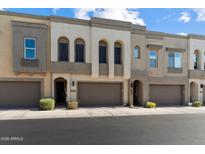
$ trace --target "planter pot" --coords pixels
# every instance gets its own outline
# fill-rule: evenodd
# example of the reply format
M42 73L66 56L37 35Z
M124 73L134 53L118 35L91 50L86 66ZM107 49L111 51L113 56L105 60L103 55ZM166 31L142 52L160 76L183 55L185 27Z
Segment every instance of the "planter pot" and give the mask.
M186 104L188 104L188 106L192 106L192 103L190 102Z
M67 109L77 109L78 107L78 102L76 101L69 101L67 104Z

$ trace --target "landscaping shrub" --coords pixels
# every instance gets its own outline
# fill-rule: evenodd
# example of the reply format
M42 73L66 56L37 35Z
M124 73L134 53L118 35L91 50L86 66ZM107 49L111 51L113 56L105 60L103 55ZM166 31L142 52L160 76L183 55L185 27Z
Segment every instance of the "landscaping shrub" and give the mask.
M41 111L42 110L53 110L55 107L55 100L51 98L43 98L45 99L41 99L39 103Z
M193 103L193 107L201 107L202 106L202 102L200 101L196 101Z
M154 102L146 102L146 108L155 108L156 107L156 103Z

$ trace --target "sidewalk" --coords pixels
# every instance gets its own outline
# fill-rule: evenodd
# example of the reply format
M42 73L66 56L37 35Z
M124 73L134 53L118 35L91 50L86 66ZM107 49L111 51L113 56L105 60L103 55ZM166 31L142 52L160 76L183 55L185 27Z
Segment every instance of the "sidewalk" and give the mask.
M205 107L201 107L197 108L195 107L181 106L177 106L179 107L159 107L154 109L150 109L141 107L132 108L124 107L108 107L88 108L80 108L76 110L67 110L64 108L58 108L52 111L42 111L38 109L0 109L0 120L4 120L25 119L32 119L53 118L62 118L83 117L99 117L120 116L127 116L148 115L153 115L174 114L190 114L205 113Z

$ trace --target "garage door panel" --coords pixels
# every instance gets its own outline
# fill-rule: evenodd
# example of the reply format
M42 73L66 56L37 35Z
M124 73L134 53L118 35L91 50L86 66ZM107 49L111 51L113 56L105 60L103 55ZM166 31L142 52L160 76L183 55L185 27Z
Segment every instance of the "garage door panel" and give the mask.
M79 83L78 86L78 98L80 101L80 106L106 106L121 105L121 89L122 87L120 83Z
M40 82L0 82L0 107L10 108L15 107L37 107L41 92L40 86Z
M182 87L184 86L178 85L150 85L150 101L154 101L155 102L159 105L163 106L176 105L181 105L182 103Z

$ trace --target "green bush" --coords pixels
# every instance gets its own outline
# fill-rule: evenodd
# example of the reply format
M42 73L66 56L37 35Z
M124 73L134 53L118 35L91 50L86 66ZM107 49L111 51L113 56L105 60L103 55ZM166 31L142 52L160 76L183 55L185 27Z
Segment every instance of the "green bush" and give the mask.
M51 98L43 98L45 99L41 99L39 103L40 109L43 110L53 110L55 107L55 100Z
M196 101L193 103L193 107L201 107L202 106L202 102L200 101Z
M154 102L146 102L146 108L155 108L156 107L156 103Z

